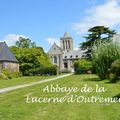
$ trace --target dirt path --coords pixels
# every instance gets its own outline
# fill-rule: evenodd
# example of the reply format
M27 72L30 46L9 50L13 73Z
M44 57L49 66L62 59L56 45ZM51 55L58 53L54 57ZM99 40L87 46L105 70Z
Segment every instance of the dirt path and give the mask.
M20 85L8 87L0 89L0 93L3 93L14 90L21 88L23 88L35 85L40 84L47 82L52 81L65 77L72 75L72 73L70 74L68 74L60 76L54 78L46 79L34 82Z

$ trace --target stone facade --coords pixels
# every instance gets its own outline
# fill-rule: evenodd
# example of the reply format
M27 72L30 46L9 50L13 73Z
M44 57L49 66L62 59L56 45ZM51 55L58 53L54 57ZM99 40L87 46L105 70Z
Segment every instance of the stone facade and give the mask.
M5 42L0 42L0 71L2 71L2 69L6 69L10 71L11 72L19 72L19 62L18 61L12 53Z
M0 63L0 69L2 70L3 69L7 69L11 72L19 72L19 63L9 62L2 62L4 63Z
M62 38L60 38L60 46L58 46L55 42L48 52L50 59L51 57L51 62L59 67L60 70L62 70L66 69L72 72L73 70L74 72L74 68L73 65L74 61L80 59L78 58L82 58L83 51L81 50L74 50L73 45L73 40L71 36L67 33L66 32Z

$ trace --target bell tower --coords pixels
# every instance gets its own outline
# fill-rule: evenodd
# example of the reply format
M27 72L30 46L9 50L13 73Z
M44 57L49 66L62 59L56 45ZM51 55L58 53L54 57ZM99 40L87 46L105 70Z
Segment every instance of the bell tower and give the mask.
M73 50L73 40L70 35L69 35L66 31L64 35L61 39L60 37L60 45L63 51L67 51L68 52Z

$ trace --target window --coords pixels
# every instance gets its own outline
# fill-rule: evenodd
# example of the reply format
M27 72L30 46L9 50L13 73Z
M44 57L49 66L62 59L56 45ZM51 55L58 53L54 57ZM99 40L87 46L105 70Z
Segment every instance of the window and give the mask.
M85 58L85 55L82 55L83 58Z
M57 56L54 56L54 63L57 64Z
M76 58L78 58L78 55L76 55Z
M72 55L69 57L72 58Z
M66 68L68 68L68 64L66 63L64 63L64 68L68 69Z

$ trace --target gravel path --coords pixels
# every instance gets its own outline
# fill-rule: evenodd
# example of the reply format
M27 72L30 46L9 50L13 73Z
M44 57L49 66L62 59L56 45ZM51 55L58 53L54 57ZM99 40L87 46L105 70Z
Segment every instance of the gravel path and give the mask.
M68 74L60 76L54 78L46 79L34 82L20 85L8 87L0 89L0 93L3 93L14 90L21 88L23 88L35 85L40 84L47 82L52 81L65 77L72 75L72 73L70 74Z

